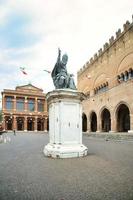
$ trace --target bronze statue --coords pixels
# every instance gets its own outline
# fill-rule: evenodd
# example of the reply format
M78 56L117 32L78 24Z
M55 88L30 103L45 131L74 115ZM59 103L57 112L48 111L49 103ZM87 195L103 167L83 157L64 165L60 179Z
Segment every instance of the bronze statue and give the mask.
M76 90L76 88L73 77L73 74L68 74L67 71L66 66L68 59L68 58L67 54L64 54L61 60L61 51L62 50L58 49L58 54L57 61L55 65L51 75L53 80L54 85L56 89L60 89L67 88L71 89Z

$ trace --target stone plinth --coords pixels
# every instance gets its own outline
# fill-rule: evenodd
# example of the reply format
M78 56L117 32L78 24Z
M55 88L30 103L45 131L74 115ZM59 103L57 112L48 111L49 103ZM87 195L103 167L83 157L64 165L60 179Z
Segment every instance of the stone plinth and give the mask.
M81 101L84 100L85 96L81 93L73 90L63 89L59 89L48 93L46 97L47 99L49 110L49 142L44 148L44 154L51 157L58 158L80 157L83 156L87 155L87 147L85 147L82 143L82 106Z

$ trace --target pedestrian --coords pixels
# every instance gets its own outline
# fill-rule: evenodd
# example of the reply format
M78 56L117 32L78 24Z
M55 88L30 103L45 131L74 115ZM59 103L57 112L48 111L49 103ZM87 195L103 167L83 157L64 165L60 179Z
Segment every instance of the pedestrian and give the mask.
M13 130L14 136L16 136L16 130L15 129Z

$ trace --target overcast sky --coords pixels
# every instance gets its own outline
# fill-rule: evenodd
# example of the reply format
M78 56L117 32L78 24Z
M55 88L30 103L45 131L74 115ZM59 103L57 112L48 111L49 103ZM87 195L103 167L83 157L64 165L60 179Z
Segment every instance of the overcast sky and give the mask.
M75 74L75 82L76 80L76 75L78 70L107 42L112 35L115 36L115 32L120 28L122 28L127 19L132 23L133 5L133 0L77 0L8 0L0 0L0 92L4 89L14 89L16 86L28 84L29 82L47 92L54 89L54 88L50 74L43 71L43 69L52 70L56 61L58 51L58 47L61 47L62 53L67 53L69 58L67 66L68 72ZM24 75L20 70L20 67L24 67L28 75Z

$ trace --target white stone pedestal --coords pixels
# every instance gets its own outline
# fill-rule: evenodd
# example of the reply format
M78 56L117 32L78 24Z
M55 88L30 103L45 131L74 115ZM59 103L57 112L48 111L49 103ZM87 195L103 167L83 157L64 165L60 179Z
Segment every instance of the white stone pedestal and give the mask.
M47 99L49 110L49 143L44 147L44 151L43 151L46 156L57 158L62 158L79 157L87 155L88 149L82 143L82 106L81 102L85 97L83 93L78 92L74 90L63 89L59 89L48 93L46 97Z
M133 133L133 130L128 130L128 133Z

